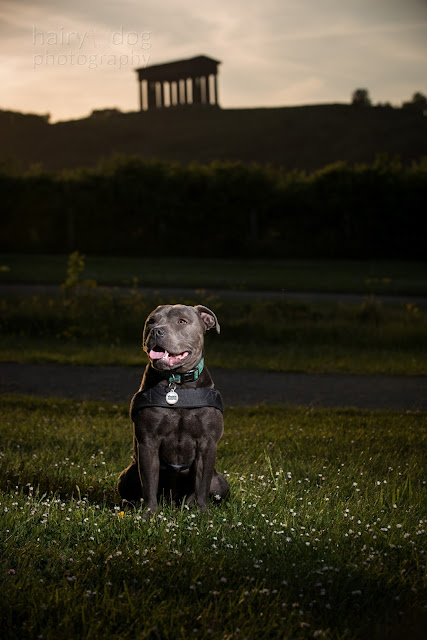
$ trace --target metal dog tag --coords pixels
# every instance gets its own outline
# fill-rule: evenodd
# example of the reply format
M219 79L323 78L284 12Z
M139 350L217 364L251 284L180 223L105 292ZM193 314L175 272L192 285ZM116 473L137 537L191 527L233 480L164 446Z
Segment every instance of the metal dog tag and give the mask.
M167 403L171 405L177 404L179 397L176 391L175 392L175 387L171 387L169 391L167 393L165 398Z

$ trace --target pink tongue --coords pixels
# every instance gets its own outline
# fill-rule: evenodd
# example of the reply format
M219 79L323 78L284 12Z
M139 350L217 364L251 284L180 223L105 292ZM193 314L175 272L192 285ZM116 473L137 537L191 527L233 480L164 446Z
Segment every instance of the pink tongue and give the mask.
M188 352L184 352L180 354L174 355L169 356L168 361L169 366L173 366L178 363L182 361L188 354Z
M152 349L151 351L150 349L149 358L153 360L162 358L167 352L165 351L156 351Z
M162 351L151 349L149 353L150 359L155 360L164 358L165 362L170 366L174 366L183 360L188 354L187 350L180 354L173 355L169 354L166 350Z

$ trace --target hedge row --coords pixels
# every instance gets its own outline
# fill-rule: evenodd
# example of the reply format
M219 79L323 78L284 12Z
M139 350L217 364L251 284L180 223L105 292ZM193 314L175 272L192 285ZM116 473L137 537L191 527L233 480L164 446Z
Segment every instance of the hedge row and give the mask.
M19 176L0 174L0 184L4 211L0 224L0 250L4 252L63 253L75 249L91 254L113 254L236 257L248 256L290 258L381 258L426 259L427 160L409 168L383 159L370 166L351 167L340 163L309 175L298 172L287 173L267 167L238 164L214 164L207 166L184 166L142 161L134 158L105 161L97 170L81 170L54 175L41 172Z

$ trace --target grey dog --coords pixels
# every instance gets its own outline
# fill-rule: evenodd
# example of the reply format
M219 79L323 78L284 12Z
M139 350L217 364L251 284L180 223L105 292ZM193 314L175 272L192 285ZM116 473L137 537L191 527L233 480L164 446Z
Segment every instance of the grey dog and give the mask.
M151 361L146 367L139 390L132 399L130 411L134 426L134 455L132 463L121 474L118 481L118 490L122 498L131 501L145 500L145 518L156 512L160 496L190 505L195 502L202 512L206 509L210 497L225 498L230 490L225 478L215 470L217 444L223 433L223 422L221 398L204 363L204 336L207 330L215 327L218 334L220 330L217 318L211 310L201 305L191 306L179 305L159 305L146 319L143 336L143 347Z

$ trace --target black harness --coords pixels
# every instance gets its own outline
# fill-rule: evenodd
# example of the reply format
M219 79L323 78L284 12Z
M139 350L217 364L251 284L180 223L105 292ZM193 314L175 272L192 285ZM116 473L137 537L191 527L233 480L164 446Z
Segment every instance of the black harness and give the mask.
M130 414L133 421L137 412L141 409L149 407L157 407L166 408L171 410L178 409L193 409L207 407L213 407L223 412L223 405L220 393L215 389L201 387L197 388L179 389L179 398L175 405L171 405L166 402L165 391L168 390L163 387L153 387L139 391L133 396L130 407Z

